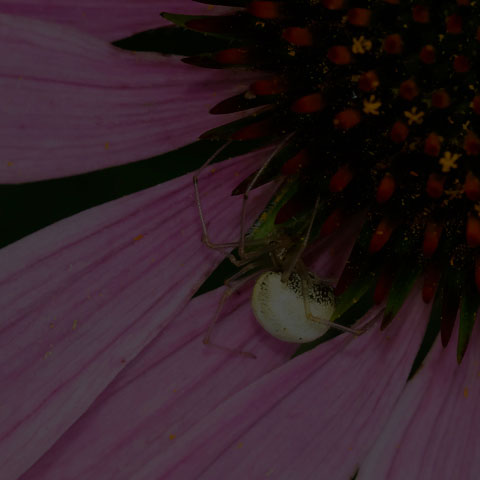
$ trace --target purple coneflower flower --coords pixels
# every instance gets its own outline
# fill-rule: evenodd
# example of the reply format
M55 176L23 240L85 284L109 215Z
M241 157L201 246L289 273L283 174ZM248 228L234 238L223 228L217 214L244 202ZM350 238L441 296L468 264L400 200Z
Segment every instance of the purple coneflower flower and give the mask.
M228 7L212 7L186 0L174 2L150 1L50 5L0 3L3 183L16 183L72 175L141 159L188 144L206 131L241 118L242 126L212 131L215 138L266 139L265 148L215 165L202 175L202 199L212 237L223 242L238 236L241 204L229 194L262 165L272 145L293 134L295 153L282 159L281 170L302 192L282 207L276 222L281 225L312 211L312 192L322 191L327 200L315 218L320 243L312 244L305 259L312 271L341 281L337 287L346 323L382 314L382 331L376 325L360 337L342 334L290 360L297 347L274 339L257 325L251 312L248 287L228 300L216 331L216 343L256 352L256 361L207 347L201 342L222 293L217 290L189 300L222 257L199 242L201 232L189 175L74 215L2 250L0 348L1 355L0 458L3 479L309 478L336 479L478 478L477 403L480 394L478 328L471 330L478 300L475 286L480 184L477 178L478 140L477 7L467 2L348 2L329 0L316 2L224 1ZM157 14L161 11L214 16L192 18L186 28L243 44L189 58L186 62L215 68L195 68L174 57L121 51L108 43L159 25ZM272 194L277 173L271 173L249 198L248 223L254 221ZM328 166L315 164L315 152L329 153ZM219 115L207 114L215 104ZM263 108L252 117L250 107Z

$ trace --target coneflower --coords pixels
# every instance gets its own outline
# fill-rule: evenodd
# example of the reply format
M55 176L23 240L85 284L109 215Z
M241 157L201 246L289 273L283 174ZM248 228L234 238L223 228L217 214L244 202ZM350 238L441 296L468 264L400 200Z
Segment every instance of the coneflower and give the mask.
M203 137L222 140L278 142L289 139L261 172L256 184L289 177L288 190L277 203L274 224L296 239L303 234L317 198L321 199L312 230L311 242L317 241L362 215L366 218L352 253L335 289L343 310L332 317L340 324L351 324L375 304L387 303L381 326L385 328L392 321L417 278L423 277L423 301L433 304L425 350L440 331L443 345L447 346L460 307L460 331L457 353L461 362L470 336L479 302L480 268L478 249L480 242L480 168L477 164L480 152L480 98L477 51L480 46L479 6L466 0L434 2L366 1L238 1L217 3L238 7L234 14L218 16L163 15L184 31L200 32L212 41L209 51L183 59L191 65L220 69L247 69L259 72L259 78L245 91L221 101L210 112L216 115L249 110L245 118L204 133ZM118 44L128 47L133 38Z
M201 342L222 293L213 291L188 301L221 256L203 246L190 174L65 219L2 250L0 344L0 461L3 478L28 480L78 478L152 479L165 478L244 478L379 480L478 478L478 401L480 397L478 324L472 332L477 310L476 261L478 100L476 4L465 2L229 2L225 8L181 0L106 0L99 5L62 0L43 8L30 3L0 5L0 30L3 59L0 69L4 110L3 182L21 182L70 175L143 158L188 143L204 129L213 149L228 142L230 153L253 152L216 165L200 177L202 201L212 239L234 239L241 215L238 195L252 187L245 227L258 218L246 240L266 245L283 233L312 272L337 279L335 323L354 327L382 312L382 324L358 337L332 330L291 358L297 347L271 337L253 320L249 288L231 297L215 332L219 342L255 352L256 360L206 348ZM123 36L122 48L155 51L173 56L129 54L106 44ZM175 25L127 36L155 26L157 10L176 10L163 16ZM47 23L14 15L47 18ZM74 25L88 34L52 22Z

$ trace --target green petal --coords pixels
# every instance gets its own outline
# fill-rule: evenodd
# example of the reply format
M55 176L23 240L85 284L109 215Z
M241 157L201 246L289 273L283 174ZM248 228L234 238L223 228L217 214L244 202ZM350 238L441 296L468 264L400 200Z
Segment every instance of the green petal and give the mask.
M383 328L391 322L402 306L422 269L420 264L418 262L414 263L407 262L397 273L395 277L387 299L386 307L382 324Z
M443 295L445 287L445 276L442 276L437 289L435 296L426 330L421 345L412 365L412 367L407 380L411 380L413 377L421 367L423 362L431 348L440 331L442 316Z
M336 309L331 320L343 326L350 326L356 321L367 313L373 305L373 296L377 279L375 275L371 274L361 278L349 287L339 298L337 302ZM335 337L342 333L340 330L331 328L320 338L312 342L301 345L292 357L298 356Z
M3 230L0 240L0 248L48 225L87 209L175 178L197 169L222 145L222 141L202 140L170 152L144 160L71 177L14 185L0 185L0 199L3 205L7 206L0 211L0 222L10 227ZM244 154L256 149L257 145L250 142L234 142L217 157L216 161Z
M169 55L192 56L207 52L213 52L233 47L237 42L185 29L173 26L168 26L144 31L123 39L113 42L114 46L127 50L135 51L154 52Z
M457 348L457 362L460 364L466 351L477 315L477 311L480 306L480 300L479 295L475 288L475 286L467 282L464 293L461 300L460 311L460 321L459 334Z

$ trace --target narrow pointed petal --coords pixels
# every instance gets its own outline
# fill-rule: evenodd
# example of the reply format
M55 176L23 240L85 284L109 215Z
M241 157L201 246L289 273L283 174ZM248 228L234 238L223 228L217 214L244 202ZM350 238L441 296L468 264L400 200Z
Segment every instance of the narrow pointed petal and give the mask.
M314 245L312 249L307 251L305 260L310 269L322 278L335 284L338 280L343 270L352 250L363 222L363 218L359 216L359 218L351 221L343 228L337 231L330 236L320 241Z
M470 341L471 345L460 366L456 360L456 339L452 339L445 350L442 346L439 338L423 366L407 386L382 433L368 457L361 466L358 479L387 478L392 480L409 479L454 479L476 480L480 469L480 448L478 442L478 426L480 422L478 403L480 399L479 352L480 330L477 326Z
M215 340L226 346L243 348L256 354L255 360L205 346L202 339L219 301L223 288L194 299L186 308L112 383L86 413L29 472L22 476L22 480L45 478L74 478L89 477L93 471L98 478L110 478L114 472L116 480L131 480L142 465L182 440L182 435L229 397L288 359L295 349L294 345L279 342L263 331L253 319L246 291L231 298L214 332Z
M419 325L425 316L425 308L417 294L405 304L401 314L406 322L398 321L387 335L376 330L358 338L343 336L320 346L313 351L297 358L266 376L230 399L208 416L167 452L145 466L136 478L149 479L152 474L190 478L202 473L198 478L260 478L266 475L282 475L286 478L350 478L386 420L402 388L421 337Z
M387 332L373 331L357 339L345 335L320 346L316 349L281 366L225 401L187 432L178 432L183 436L167 450L153 457L133 478L140 479L176 477L181 478L262 478L266 475L282 475L286 478L348 478L352 476L386 421L403 387L423 332L426 309L418 292L405 303L398 320Z
M203 345L202 339L218 305L221 289L193 300L179 316L133 361L121 372L89 409L24 476L22 480L41 478L76 478L89 475L92 470L100 477L107 477L114 472L117 480L131 480L145 463L151 461L182 440L182 435L216 409L218 405L263 375L288 360L297 347L277 340L264 332L253 318L249 300L251 286L247 285L240 293L229 298L214 331L213 341L225 347L241 348L258 356L254 360ZM339 247L339 254L348 251L353 238L347 230L342 239L338 236L325 245L328 253L322 255L315 266L318 270L332 275L335 269L340 273L338 263L342 260L341 255L333 256L332 248Z
M135 54L117 49L89 36L71 29L24 18L2 15L0 19L0 99L2 106L0 121L0 183L15 183L67 176L148 158L182 146L196 140L202 132L238 117L229 115L221 118L208 114L208 110L221 98L238 92L249 74L222 75L218 76L218 72L190 67L175 59L152 54Z
M201 230L193 199L192 177L188 175L157 187L108 203L59 222L0 251L0 310L2 314L0 337L1 390L0 395L0 462L4 478L15 478L41 456L88 407L112 380L164 327L182 308L222 255L204 247L200 241ZM264 154L222 163L204 174L202 190L205 211L214 239L225 240L236 236L241 200L228 195L238 181L237 175L250 175ZM261 206L271 191L271 185L254 192Z
M36 0L1 0L0 5L0 13L19 15L49 22L61 24L75 28L107 41L112 41L126 37L143 30L160 27L169 23L160 17L160 13L167 11L173 13L186 13L194 15L222 14L231 10L220 6L212 6L195 2L191 0L138 0L89 0L80 2L73 0L64 0L53 2L40 2Z

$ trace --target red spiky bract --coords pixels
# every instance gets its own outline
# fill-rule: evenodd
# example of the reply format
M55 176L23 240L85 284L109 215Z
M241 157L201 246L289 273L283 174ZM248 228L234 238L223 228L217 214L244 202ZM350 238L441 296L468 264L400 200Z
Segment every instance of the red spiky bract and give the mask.
M386 218L383 218L380 222L371 238L369 246L369 253L376 253L380 251L389 240L394 229L393 223Z
M480 222L479 218L475 215L472 214L468 216L466 230L466 237L467 245L472 248L480 246Z
M250 91L254 94L260 96L277 95L284 92L288 90L288 86L285 84L284 80L276 76L256 81L250 87Z
M465 195L472 201L476 201L480 200L480 179L475 175L471 172L468 172L465 179L464 188Z
M426 187L426 191L429 196L434 199L438 199L443 195L444 191L444 185L446 180L446 176L435 173L431 173L428 178Z
M291 108L292 112L306 114L317 112L323 110L325 106L325 102L322 94L318 93L313 93L302 97L297 100L292 104Z
M338 208L333 211L327 218L322 225L320 232L320 237L325 237L331 234L339 228L342 223L343 219L343 214L342 210Z
M429 222L425 228L423 244L423 253L426 258L430 258L434 254L438 247L443 227L442 225L435 222Z
M439 267L435 264L430 264L427 268L424 275L424 281L422 291L422 298L425 303L430 303L433 298L438 287L439 282L441 277L441 271Z
M380 182L377 192L376 197L376 201L381 204L386 202L390 199L393 194L395 190L396 183L394 178L390 173L386 173Z
M334 193L338 193L345 189L351 181L353 177L353 173L351 169L348 165L343 165L345 166L340 167L330 180L329 187L330 192Z
M297 46L301 47L310 46L313 44L313 38L312 34L308 28L296 27L289 27L284 29L282 33L282 37L291 44Z
M274 1L270 1L254 0L248 4L247 9L250 14L258 18L267 19L277 19L280 15L280 11L281 3Z

